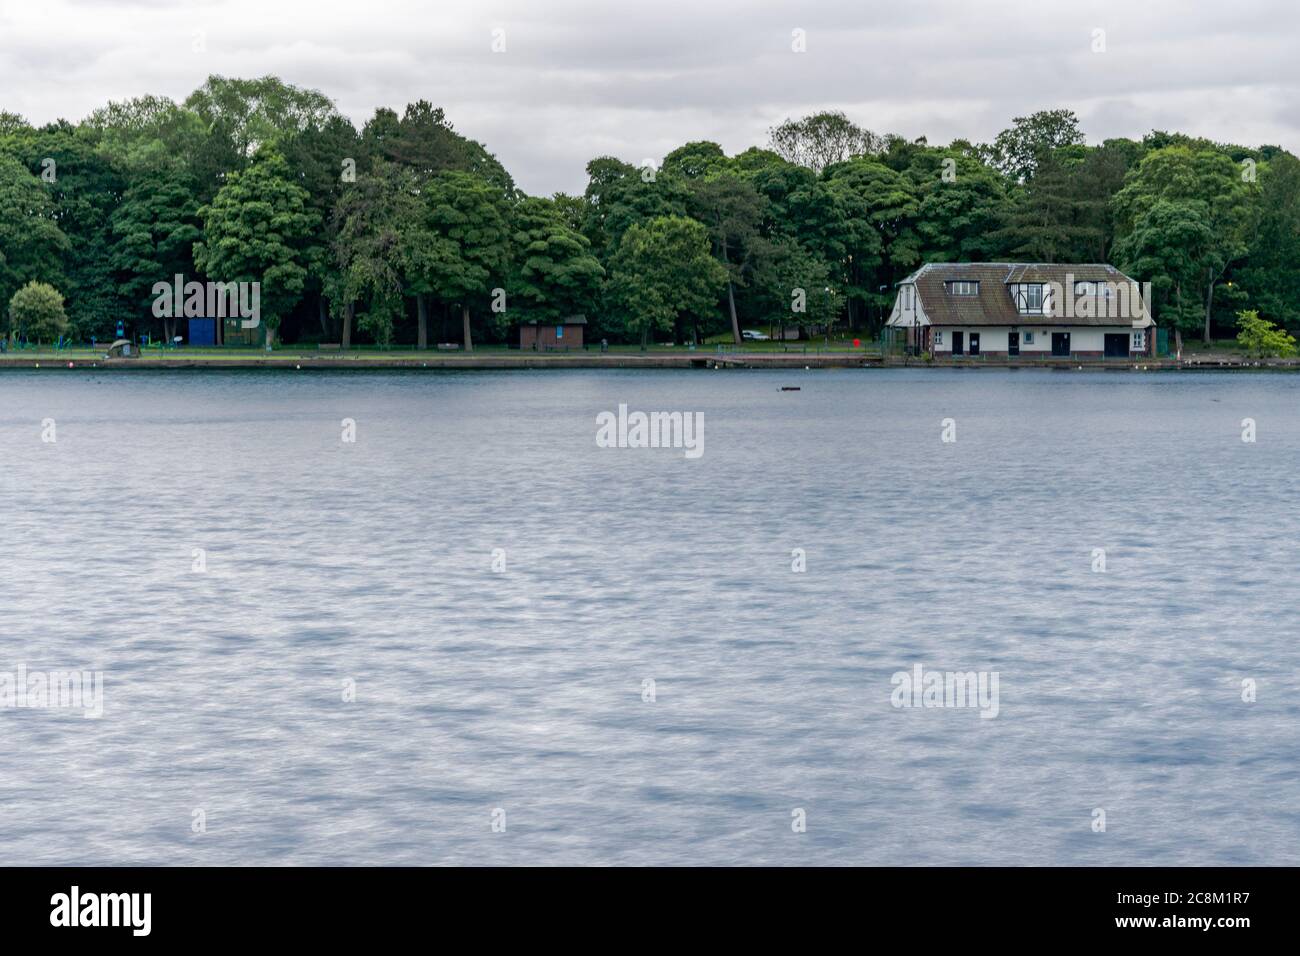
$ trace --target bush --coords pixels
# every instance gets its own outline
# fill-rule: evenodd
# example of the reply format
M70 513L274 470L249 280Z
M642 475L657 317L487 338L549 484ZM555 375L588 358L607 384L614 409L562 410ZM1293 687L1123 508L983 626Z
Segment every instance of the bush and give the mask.
M9 303L9 329L14 338L23 337L36 342L53 341L67 331L69 323L65 312L63 296L53 286L33 280L15 292Z
M1258 357L1288 357L1296 353L1296 340L1284 330L1276 328L1273 323L1259 317L1258 312L1254 310L1237 312L1240 331L1237 336L1238 343L1244 350Z

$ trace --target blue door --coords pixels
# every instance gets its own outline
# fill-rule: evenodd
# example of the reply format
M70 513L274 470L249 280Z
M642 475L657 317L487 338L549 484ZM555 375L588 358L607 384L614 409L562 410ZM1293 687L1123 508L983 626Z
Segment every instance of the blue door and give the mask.
M216 320L209 318L192 318L188 320L189 326L188 344L192 346L214 346L216 342Z

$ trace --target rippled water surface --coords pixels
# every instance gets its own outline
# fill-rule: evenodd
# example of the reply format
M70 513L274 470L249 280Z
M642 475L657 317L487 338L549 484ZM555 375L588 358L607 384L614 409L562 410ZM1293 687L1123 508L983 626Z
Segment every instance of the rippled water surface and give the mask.
M112 864L378 864L513 863L1159 864L1300 863L1300 377L1264 374L864 371L771 372L241 373L0 372L0 671L88 668L105 672L103 718L56 709L0 708L0 854L6 862ZM597 448L595 416L618 408L703 412L706 452ZM891 676L919 663L926 669L999 673L999 716L964 708L894 708ZM957 442L941 442L941 419L954 418ZM1258 441L1241 441L1243 418L1256 420ZM343 418L356 420L356 443L341 441ZM792 549L805 549L807 571L792 573ZM42 442L42 420L54 419L57 442ZM1094 548L1106 549L1106 573L1094 573Z

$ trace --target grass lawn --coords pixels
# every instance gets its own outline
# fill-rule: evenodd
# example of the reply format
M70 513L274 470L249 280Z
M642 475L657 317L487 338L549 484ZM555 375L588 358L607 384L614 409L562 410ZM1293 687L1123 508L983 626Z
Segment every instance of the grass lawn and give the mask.
M381 361L455 358L461 356L531 359L581 355L596 357L602 353L598 342L570 352L521 350L501 344L476 345L471 354L459 350L417 349L406 347L381 348L369 345L355 346L346 351L338 349L320 349L314 344L277 345L271 353L257 347L189 347L173 348L145 347L135 360L145 364L152 360L178 361L289 359L296 358L338 358L349 361ZM716 336L693 349L697 353L714 353L719 350L785 354L792 353L853 352L878 355L879 343L865 339L857 349L849 338L831 338L829 345L821 338L801 342L747 341L740 346L733 345L729 336ZM2 359L56 363L96 361L102 359L107 347L76 346L57 350L47 346L11 349L0 354ZM676 355L691 353L691 347L663 344L651 344L645 353ZM643 355L639 344L610 344L608 354Z

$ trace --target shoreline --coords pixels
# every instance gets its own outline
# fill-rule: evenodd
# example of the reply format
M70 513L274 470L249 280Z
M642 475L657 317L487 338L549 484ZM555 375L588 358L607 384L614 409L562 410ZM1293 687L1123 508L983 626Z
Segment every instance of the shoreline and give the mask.
M531 355L446 355L409 357L356 354L324 356L316 353L277 355L109 358L0 355L0 369L68 371L103 370L121 371L231 369L330 370L443 370L630 369L830 369L834 368L915 369L1017 369L1159 371L1237 370L1242 371L1300 371L1300 360L1229 357L1197 359L1070 359L923 361L849 353L784 353L676 353L535 356Z

